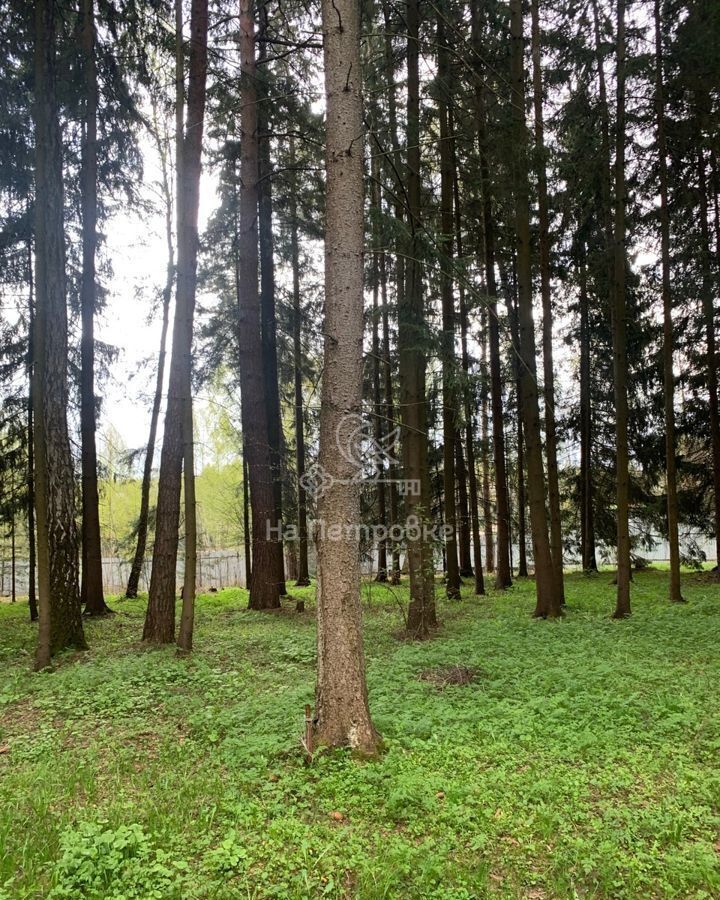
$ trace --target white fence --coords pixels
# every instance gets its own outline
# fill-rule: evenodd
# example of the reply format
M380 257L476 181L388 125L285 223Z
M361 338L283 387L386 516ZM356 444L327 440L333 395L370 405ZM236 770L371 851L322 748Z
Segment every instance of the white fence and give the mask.
M244 547L239 548L204 550L198 554L198 590L246 585ZM109 557L102 559L104 589L111 594L120 593L125 590L130 570L130 562L123 558ZM715 542L700 533L689 533L681 536L681 547L690 540L694 541L710 562L716 562ZM668 543L658 536L652 549L639 548L638 553L652 563L669 560ZM12 565L8 557L0 557L0 596L9 596L12 591ZM26 560L16 560L15 569L16 594L21 596L28 593L28 564ZM364 553L361 563L363 574L370 575L376 570L376 553L370 554ZM140 591L147 591L149 584L151 558L147 556L140 577ZM176 574L178 590L183 583L184 563L180 553ZM310 568L312 574L315 570L315 556L313 544L309 546ZM515 544L512 549L513 561L517 566L518 548ZM576 564L580 561L566 556L566 564ZM528 540L528 554L532 553L531 546ZM482 553L485 559L485 548L483 542ZM438 567L441 561L438 554L437 561Z

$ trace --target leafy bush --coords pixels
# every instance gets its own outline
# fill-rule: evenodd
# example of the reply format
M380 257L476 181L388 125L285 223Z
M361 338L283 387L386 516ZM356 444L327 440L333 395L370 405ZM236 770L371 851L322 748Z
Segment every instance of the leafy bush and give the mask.
M120 825L114 829L105 827L105 823L85 822L74 828L65 829L60 840L62 855L54 874L55 885L49 895L52 900L75 900L79 897L111 900L161 900L180 895L183 871L188 867L183 861L172 860L166 852L153 846L152 841L139 824Z

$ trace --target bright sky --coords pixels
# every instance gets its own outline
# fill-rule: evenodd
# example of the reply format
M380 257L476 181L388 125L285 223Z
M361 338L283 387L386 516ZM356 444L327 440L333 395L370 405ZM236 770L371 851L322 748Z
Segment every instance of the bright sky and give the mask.
M110 437L107 433L109 427L116 429L127 448L143 447L147 442L152 394L154 387L161 330L161 314L159 298L166 276L167 254L164 211L159 203L157 212L144 217L129 208L113 216L106 228L105 252L111 260L114 274L108 286L109 294L105 310L97 317L97 338L117 348L119 355L102 389L103 403L98 429L100 437L99 453L103 455L105 443ZM157 200L160 171L156 152L150 141L142 141L145 160L144 196ZM204 172L201 187L200 210L200 230L204 229L216 203L216 180L212 173ZM168 351L171 343L173 310L171 306ZM163 403L158 441L160 447L164 410ZM203 401L196 401L196 410L201 411Z

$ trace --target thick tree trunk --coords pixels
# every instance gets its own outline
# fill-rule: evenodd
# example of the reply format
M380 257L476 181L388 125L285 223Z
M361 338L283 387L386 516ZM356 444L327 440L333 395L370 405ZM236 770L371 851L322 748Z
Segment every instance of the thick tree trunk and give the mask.
M670 262L670 223L668 200L667 147L666 147L660 0L654 0L656 67L655 99L660 191L661 261L663 309L663 365L665 432L667 513L668 539L670 552L670 573L669 598L671 602L682 602L680 574L679 525L677 487L675 433L675 411L674 407L675 385L673 361L674 344Z
M95 359L94 321L96 301L97 191L97 78L95 52L94 0L83 0L82 7L83 26L82 39L85 96L84 139L82 146L80 178L82 217L81 342L80 409L82 492L82 544L81 597L86 615L100 616L110 612L104 600L102 577L102 556L100 530L96 438Z
M371 720L368 705L362 637L359 546L360 498L353 459L355 422L361 411L363 356L363 137L360 54L360 6L352 0L322 0L326 110L325 342L321 413L319 464L334 480L319 499L317 615L318 619L315 742L333 747L346 746L365 754L376 754L379 739ZM339 529L338 540L330 529Z
M444 23L444 14L440 12L437 23L438 73L440 85L439 115L440 121L440 252L440 288L442 311L442 401L444 514L447 536L445 542L447 573L447 599L460 599L460 576L458 562L455 461L456 421L457 407L455 341L455 310L452 271L452 252L454 236L453 195L453 176L451 138L448 120L448 95L450 91L450 75Z
M56 96L55 59L55 30L57 6L55 0L37 0L35 7L36 36L34 66L35 196L43 201L35 203L35 264L36 308L34 324L33 417L34 432L39 604L39 630L35 666L38 670L47 667L55 653L67 647L85 649L79 590L78 537L75 520L74 475L66 415L68 403L67 360L67 312L66 308L62 147Z
M628 435L627 358L627 334L625 282L626 266L625 241L626 235L625 212L626 201L625 168L625 0L617 0L617 54L616 77L617 104L616 127L614 250L613 356L614 388L616 415L616 476L617 506L617 595L614 619L630 616L630 591L631 569L629 525L629 468Z
M523 18L521 0L511 0L511 68L513 129L515 151L513 155L515 226L517 244L520 381L522 396L523 428L526 444L528 481L527 485L535 571L536 603L535 615L541 617L555 617L561 614L561 600L556 589L546 521L545 488L536 366L536 352L532 302L532 282L529 213L529 189L525 111Z
M404 296L398 298L398 326L400 397L402 416L403 469L407 489L405 499L407 560L410 577L410 599L407 622L408 635L424 639L437 624L435 602L433 548L424 533L431 520L431 503L428 461L427 406L425 394L426 346L427 339L422 288L421 256L421 195L420 162L419 0L409 0L406 11L407 43L407 186L409 236L406 252Z
M185 178L197 178L198 200L202 152L202 140L189 146L183 138L183 110L184 60L182 38L182 1L176 0L176 16L178 40L176 63L176 128L179 139L177 143L178 177L178 291L181 279L187 279L191 291L193 308L197 281L198 206L186 207L180 200L181 193L189 198L192 190L185 186ZM187 328L190 332L190 357L185 373L184 401L182 414L183 444L183 491L185 527L184 539L184 571L181 618L178 639L179 651L190 652L193 646L194 619L197 573L197 521L194 454L194 434L192 384L192 318L189 316ZM188 103L188 124L204 118L196 107L198 82L201 82L204 102L207 62L208 5L205 1L205 23L200 26L201 32L197 37L204 42L203 56L195 55L191 44ZM192 246L192 253L188 251L186 272L180 242L185 240L186 232L188 244ZM197 22L191 19L191 36L196 39Z
M548 496L548 504L550 523L550 545L554 574L555 590L563 606L565 602L563 570L563 549L557 452L553 350L553 317L550 275L550 250L549 215L543 111L543 91L539 13L539 0L531 0L532 32L533 88L535 137L535 154L538 196L540 279L543 316L542 331L543 361L543 385Z
M717 563L720 567L720 413L718 407L718 390L717 353L713 296L708 215L707 189L704 154L701 148L698 154L698 175L700 210L701 240L702 303L707 351L707 374L710 427L713 467L714 505L714 525Z
M184 514L185 522L184 571L181 618L178 639L178 646L181 651L188 652L193 649L194 620L197 574L197 529L194 450L193 408L191 390L190 382L183 417L184 452L183 459Z
M597 572L593 506L592 437L591 376L591 356L588 295L587 285L586 252L583 241L580 246L578 263L580 319L580 504L581 530L581 556L583 572Z
M155 538L148 607L143 635L144 640L155 643L172 643L175 638L175 596L182 466L188 439L186 424L191 397L193 323L197 275L198 215L207 67L208 0L192 0L187 117L184 140L179 165L177 290L172 352L159 480Z
M267 0L259 6L260 25L259 30L258 73L257 131L259 164L258 203L260 274L260 300L262 331L262 355L267 407L268 435L270 445L275 515L275 525L281 529L283 520L282 486L283 478L283 440L278 373L273 229L272 216L272 169L269 112L270 101L267 88L267 49L268 5ZM286 594L282 532L278 531L278 549L275 555L278 590L281 595Z
M239 241L239 328L238 333L244 450L248 466L252 515L252 578L250 588L249 608L258 610L280 608L280 585L278 579L281 564L277 558L281 551L277 536L276 509L269 432L269 415L264 370L258 273L258 143L255 44L252 0L241 0L240 13L241 99L241 179Z
M191 652L193 644L197 559L197 528L194 453L194 434L192 388L192 359L186 375L186 394L183 412L183 475L185 528L184 571L181 618L178 639L178 647L181 652ZM178 38L176 53L176 149L178 168L178 198L182 193L185 174L183 165L184 151L184 57L182 37L183 25L181 0L176 0L176 31ZM184 208L178 199L178 236L180 235L185 223L179 218ZM171 235L168 230L169 260L172 261ZM168 285L172 285L172 275L168 269Z
M489 147L484 87L480 86L476 91L477 118L483 217L484 251L488 317L494 470L496 501L496 535L495 586L500 590L512 585L510 561L510 518L506 468L499 330L497 307L497 284L495 266L495 229L492 184L489 165ZM473 0L472 10L473 44L480 60L482 56L477 0Z
M298 525L297 586L306 586L310 584L308 561L307 508L306 492L302 481L305 471L304 407L302 377L302 311L301 304L297 193L296 161L294 139L290 137L290 153L293 182L290 203L293 322L294 386L295 413L294 418L296 443L297 495Z

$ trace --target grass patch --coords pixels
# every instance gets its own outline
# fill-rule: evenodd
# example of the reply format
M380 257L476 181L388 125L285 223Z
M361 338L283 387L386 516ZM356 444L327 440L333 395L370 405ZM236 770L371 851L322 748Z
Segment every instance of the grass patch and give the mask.
M219 898L571 898L720 897L720 585L699 575L685 578L686 606L667 604L667 572L651 570L634 574L632 619L611 622L614 592L607 577L568 576L566 617L557 623L532 620L533 584L523 579L507 593L474 599L466 586L461 602L440 602L441 629L435 640L417 644L396 640L408 589L368 583L363 589L369 692L375 721L387 748L380 761L362 764L343 753L323 753L307 768L300 747L305 704L313 699L315 651L313 589L291 589L306 601L307 612L249 613L245 591L237 589L202 596L198 602L195 653L179 660L172 649L146 650L140 643L144 601L113 601L114 617L86 623L91 651L62 658L53 673L30 673L35 637L24 604L0 606L0 898Z

